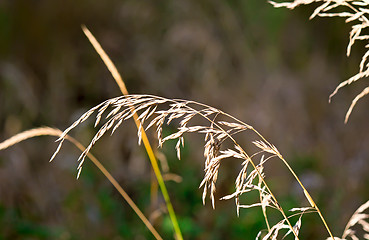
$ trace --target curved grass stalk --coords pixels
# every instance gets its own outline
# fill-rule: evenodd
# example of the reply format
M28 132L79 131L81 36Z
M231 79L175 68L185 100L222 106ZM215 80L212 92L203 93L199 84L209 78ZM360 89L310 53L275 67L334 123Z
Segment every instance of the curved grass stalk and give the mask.
M131 108L131 112L134 112L133 117L137 127L141 133L142 140L146 149L153 167L155 173L167 204L168 211L172 221L175 231L177 234L177 238L181 239L180 231L167 191L163 180L150 144L148 140L145 132L142 128L140 129L141 124L137 114L132 106ZM125 96L129 94L123 81L120 75L115 66L97 41L87 28L84 26L82 26L83 31L90 41L108 68L119 87L121 91ZM279 152L277 150L277 155L284 163L303 189L305 195L312 207L316 209L330 236L333 237L333 236L321 212L302 183L293 170ZM251 129L263 139L269 146L273 146L257 131L251 127ZM258 173L261 180L262 180L275 201L277 201L267 185L264 181L259 172ZM263 213L267 227L270 231L270 229L265 210L263 209ZM284 213L283 209L280 209L283 216L293 231L292 226ZM226 115L239 122L245 124L232 116L222 112L222 114ZM258 171L256 166L253 161L250 161L256 171ZM235 141L231 136L229 136L234 142L236 144L241 148ZM205 107L209 107L210 106L202 105ZM248 157L245 151L244 153ZM160 182L164 184L162 186ZM296 234L294 236L298 238ZM209 118L208 120L212 122Z
M241 146L237 143L235 139L217 123L215 122L215 118L212 120L202 113L195 110L195 109L191 109L193 110L206 119L213 125L217 127L226 134L228 138L232 140L235 145L236 146L241 150L242 154L244 154L249 161L259 177L259 181L263 181L262 182L271 196L277 204L274 206L278 209L289 226L296 239L299 240L298 235L289 220L280 204L278 204L278 202L276 198L271 190L265 181L264 178L258 169L256 165L252 159ZM257 131L251 126L247 124L240 121L234 117L224 112L217 109L218 113L216 115L217 117L219 113L226 116L231 117L231 118L240 122L255 132ZM271 231L268 220L266 214L266 210L265 212L262 206L262 209L263 213L269 233ZM210 109L211 107L207 105L191 101L193 103L198 104ZM260 197L261 199L261 194Z
M134 211L157 240L162 240L162 238L152 225L129 196L115 179L98 160L93 154L89 153L87 155L92 162L103 174L110 182L116 189ZM25 131L18 134L0 143L0 150L6 149L18 143L31 138L41 136L54 136L59 137L63 132L59 129L47 127L40 127L42 128L37 128ZM76 146L77 148L83 152L86 148L78 141L72 137L66 134L65 140L66 139Z
M303 190L305 196L309 202L311 206L311 207L315 208L325 227L331 238L334 239L333 235L320 210L314 201L305 187L294 171L288 163L284 158L278 151L277 154L278 158L282 160L282 162L283 162L294 177L297 182L298 182L300 186ZM272 146L258 131L254 129L254 132L265 141L268 145Z
M85 152L80 155L80 171L83 164L84 159L87 153L100 137L108 131L112 129L112 133L126 120L137 114L141 124L138 132L139 142L142 138L141 134L143 129L147 130L155 125L160 146L165 142L172 139L178 139L176 147L177 154L180 158L180 145L183 144L183 134L195 132L205 134L205 146L204 155L206 159L205 164L205 175L200 187L204 187L203 198L204 202L209 189L213 207L215 203L214 192L219 167L222 160L228 158L238 158L243 160L243 167L236 181L236 192L221 199L229 199L234 198L236 201L237 208L257 206L265 206L275 208L282 214L283 218L280 229L288 227L298 240L298 235L297 228L292 226L287 215L279 203L265 180L263 169L263 164L267 161L274 157L279 157L299 183L306 197L310 204L320 216L329 234L332 235L319 209L302 183L287 162L281 155L276 147L268 142L262 135L251 126L224 112L204 104L178 99L168 99L161 97L150 95L127 95L127 96L110 99L91 109L84 114L67 129L64 132L59 140L60 142L55 154L58 152L63 142L63 137L70 131L89 117L97 110L96 125L99 123L105 111L109 108L113 108L106 118L107 122L103 125L92 140ZM262 150L252 154L248 154L237 142L233 136L247 130L251 130L261 139L253 142L255 146ZM247 205L239 205L239 196L253 190L259 190L261 202L257 204ZM168 136L162 136L162 128L165 123L170 124L173 119L180 121L178 131ZM199 116L207 122L211 126L199 125L189 126L189 122L196 116ZM227 139L231 141L234 145L234 149L220 150L220 145ZM253 158L262 153L271 155L265 159L263 157L259 165L254 162ZM231 122L222 121L210 116L218 116L231 118ZM158 110L159 106L163 106L164 104L168 104L170 109L164 110ZM257 178L263 183L258 186L252 183ZM253 169L249 174L246 170L249 163ZM148 119L152 119L145 127L143 123L147 123ZM269 225L266 216L265 218L266 224ZM135 109L134 113L130 112L132 108ZM264 210L263 214L267 215Z
M320 210L301 181L288 163L280 153L275 147L275 146L270 143L255 129L251 126L236 118L229 114L222 111L218 110L220 114L224 115L246 126L251 130L257 134L266 144L274 150L273 153L275 153L278 158L282 161L294 177L295 179L303 190L304 194L312 207L315 208L325 227L328 233L332 239L334 239L333 235ZM274 199L277 201L275 197L262 177L261 179ZM292 229L292 226L288 220L282 208L281 207L281 212L284 217ZM187 101L198 104L206 108L211 108L210 106L192 101ZM239 147L242 149L234 139L231 135L227 136ZM263 209L263 213L269 230L269 224L265 213ZM217 125L212 120L205 116L202 116L213 124ZM256 170L257 168L253 161L250 162ZM251 159L244 150L244 154ZM224 131L218 124L218 127ZM298 238L298 237L295 233L295 237ZM258 173L261 177L259 171Z
M228 114L224 112L220 112L224 115L225 115L242 124L249 126L251 130L257 134L266 144L274 150L275 148L275 151L273 151L277 156L285 165L294 177L295 179L303 190L305 196L309 202L311 206L311 207L315 208L325 227L328 233L332 239L334 239L333 235L320 210L301 181L298 177L297 175L288 163L280 153L275 147L275 146L270 143L255 129L251 126ZM268 192L269 190L272 195L272 197L276 200L274 196L265 182L263 183L267 186ZM287 219L282 209L283 216ZM255 167L253 163L251 160L251 162L255 169ZM266 221L268 226L269 226L267 219ZM266 218L264 211L263 212L266 220ZM230 136L230 137L233 141L234 139ZM204 106L209 107L209 106L204 105Z
M176 236L178 240L182 240L183 238L177 219L176 215L171 202L168 192L161 173L157 160L153 151L150 143L144 130L140 129L141 123L136 113L134 108L130 108L131 112L132 112L134 121L138 130L142 132L139 133L141 134L143 143L149 158L156 177L167 207L168 213L170 217L174 230ZM129 94L127 89L122 78L114 64L93 35L87 28L86 26L82 25L82 29L86 36L97 52L112 75L114 79L118 85L123 95L127 95Z

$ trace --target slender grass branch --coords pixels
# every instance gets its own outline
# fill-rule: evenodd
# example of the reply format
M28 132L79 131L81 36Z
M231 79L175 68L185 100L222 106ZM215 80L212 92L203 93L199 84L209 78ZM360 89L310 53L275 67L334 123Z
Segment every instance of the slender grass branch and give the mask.
M87 156L92 162L103 174L110 182L116 189L134 211L157 240L162 240L162 238L149 221L121 186L109 172L101 163L92 153L88 153ZM55 128L45 127L40 127L42 128L37 128L25 131L18 134L0 143L0 151L14 145L20 142L34 137L43 136L54 136L58 137L62 134L61 130ZM72 137L68 135L65 138L73 144L82 152L86 149L81 143Z
M145 129L140 128L141 124L137 114L138 113L134 113L135 109L132 106L130 109L133 114L133 118L136 125L137 129L141 131L142 140L149 158L160 188L164 198L168 211L171 220L173 225L174 231L178 240L182 240L183 239L176 215L174 210L166 187L156 158L150 143L144 130ZM129 95L128 91L122 78L117 69L109 57L105 52L99 43L86 26L82 25L82 29L85 34L111 73L114 79L118 85L123 95Z

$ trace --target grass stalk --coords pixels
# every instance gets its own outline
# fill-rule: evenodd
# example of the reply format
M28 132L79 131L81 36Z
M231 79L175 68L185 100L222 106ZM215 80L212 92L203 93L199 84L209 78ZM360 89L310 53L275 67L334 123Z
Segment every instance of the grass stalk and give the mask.
M288 163L283 157L280 153L277 153L278 159L279 157L294 177L301 187L302 188L307 199L313 208L315 208L325 227L329 235L333 240L335 238L334 237L320 210L300 180L296 174ZM264 141L269 145L272 146L256 129L252 128L252 132L253 131ZM262 177L261 179L270 193L272 197L276 200L275 196L273 194L266 183ZM291 228L293 230L293 229L284 212L282 208L281 212L283 216L286 220L288 224ZM231 118L243 124L246 124L241 121L226 113L222 112L222 114L226 115ZM254 168L256 169L256 167L253 161L250 161ZM238 145L234 139L230 136L229 136L234 142L234 143ZM298 238L294 231L293 232L296 238L297 237ZM257 171L260 176L261 177L259 171ZM246 152L244 152L247 156L248 156ZM210 119L207 120L211 121ZM264 211L263 214L265 215Z
M333 240L334 238L334 237L327 223L320 210L313 199L312 198L309 193L306 189L297 175L288 163L281 154L278 154L278 156L282 161L294 177L299 184L300 186L303 190L305 195L311 206L311 207L315 208L325 227L328 233ZM254 132L267 143L270 145L271 145L259 132L254 129Z
M212 120L208 117L202 113L192 108L191 109L195 111L201 116L216 126L225 133L232 142L241 149L242 153L248 158L253 168L256 170L257 174L271 196L273 200L277 203L277 208L290 228L296 240L299 240L299 237L285 213L285 212L280 204L279 204L277 199L266 182L264 178L256 166L256 165L252 159L247 153L237 142L232 136L213 120ZM240 122L241 122L241 121L228 114L224 112L220 111L223 114L230 117L231 118ZM269 226L269 224L264 211L263 212L266 222L269 231L270 231ZM251 129L255 132L260 136L262 136L252 127ZM205 104L198 104L205 107L210 108L210 107ZM245 123L242 122L244 125Z
M89 153L88 152L87 156L92 162L103 174L116 189L134 211L157 240L162 240L162 238L149 221L121 186L109 172L93 154ZM42 128L37 128L25 131L18 134L0 143L0 151L14 145L20 142L34 137L43 136L53 136L60 137L62 131L58 129L47 127L40 127ZM82 144L71 136L67 135L65 139L69 140L73 144L82 152L86 149Z
M140 129L141 123L136 112L133 116L135 123L137 127L141 132L143 142L150 161L158 182L160 188L164 198L171 221L173 225L174 231L177 239L182 240L183 238L181 232L171 201L166 187L157 161L150 143L145 132L142 128ZM97 52L112 75L114 79L118 85L123 95L129 95L128 91L122 78L117 69L109 57L105 52L99 43L93 35L87 28L86 26L82 25L82 29L84 33L87 37L94 48ZM132 113L135 108L131 108Z

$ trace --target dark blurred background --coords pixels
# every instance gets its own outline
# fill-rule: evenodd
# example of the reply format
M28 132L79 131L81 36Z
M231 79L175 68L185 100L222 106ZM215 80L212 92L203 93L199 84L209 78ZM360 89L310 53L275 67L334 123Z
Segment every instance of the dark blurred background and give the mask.
M275 9L265 0L234 0L142 1L130 0L88 1L0 0L0 142L21 131L40 126L48 126L65 129L85 111L106 99L120 95L120 91L106 68L82 32L80 25L85 24L100 42L123 75L129 92L154 94L166 97L196 100L221 109L252 125L277 147L295 170L320 207L335 235L340 235L348 219L357 207L369 199L369 153L368 96L358 103L347 125L343 124L345 114L354 96L362 90L365 80L343 89L328 103L328 96L340 82L355 74L364 51L363 45L354 45L352 57L346 58L346 49L350 27L341 18L307 20L316 6L301 7L295 10ZM153 237L112 186L90 162L86 163L80 179L76 180L76 161L80 153L74 146L66 143L54 163L47 162L57 146L53 137L41 137L23 142L0 153L0 239L149 239ZM183 178L181 183L168 181L167 186L184 235L186 239L254 239L258 231L265 227L260 209L241 210L239 218L233 201L217 201L215 211L209 204L202 206L199 185L203 177L202 136L187 141L182 160L177 161L171 143L160 151L165 154L170 172ZM144 148L137 146L135 126L131 122L122 126L113 137L103 137L92 150L149 218L164 238L169 239L173 236L171 224L160 196L154 200L151 189L152 175ZM284 208L308 205L298 187L281 163L276 162L268 173L271 184ZM221 167L217 194L217 199L234 191L234 179L241 166L235 165ZM312 214L303 218L302 239L324 239L327 235L318 217ZM83 124L71 133L86 146L96 131L91 124Z

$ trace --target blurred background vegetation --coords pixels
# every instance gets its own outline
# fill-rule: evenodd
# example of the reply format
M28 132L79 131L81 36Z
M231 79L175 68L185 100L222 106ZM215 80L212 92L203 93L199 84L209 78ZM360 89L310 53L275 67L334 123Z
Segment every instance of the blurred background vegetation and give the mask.
M350 29L341 18L307 20L315 6L302 7L295 10L275 9L265 0L229 0L147 1L125 0L91 1L4 0L0 2L0 142L21 131L40 126L50 126L64 129L86 110L106 99L120 95L119 90L106 68L82 32L80 25L85 24L97 38L115 63L122 74L131 93L144 93L199 101L219 108L252 125L274 144L294 168L320 207L335 235L341 233L348 219L357 207L369 199L369 151L368 98L364 98L356 107L347 125L343 124L345 113L352 99L363 87L360 82L344 89L328 105L328 96L340 82L355 74L364 50L362 45L354 46L353 55L347 59L345 53ZM86 163L80 179L76 180L76 161L80 153L67 143L53 163L47 163L56 147L53 137L39 137L0 152L0 239L149 239L153 237L112 186L90 162ZM242 210L238 218L233 201L218 201L214 211L209 204L202 206L201 192L198 188L203 176L202 136L191 136L180 161L175 159L174 145L168 144L160 151L165 155L170 172L182 177L180 184L169 180L167 184L185 239L254 239L258 231L265 227L260 209ZM157 198L151 189L152 175L144 149L138 146L133 122L126 122L113 137L104 137L92 150L149 218L165 239L172 238L172 228L159 192ZM281 203L285 209L301 205L308 205L298 187L281 163L272 161L267 173ZM235 178L240 166L228 162L221 168L217 196L219 198L233 191ZM323 239L327 235L318 217L311 215L303 219L302 237L306 239ZM91 123L86 123L71 133L86 146L95 132Z

